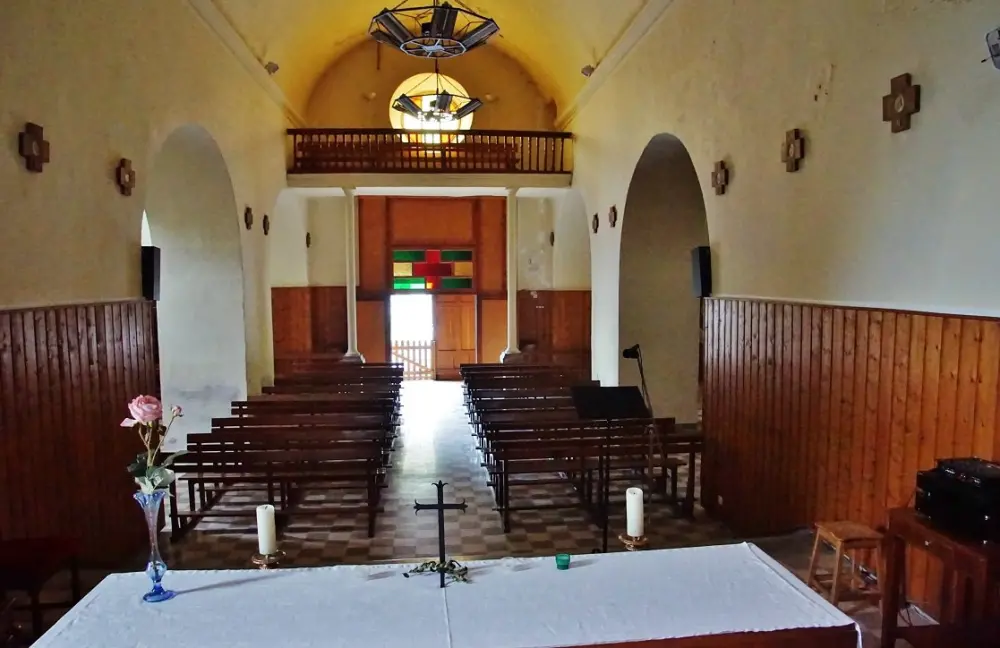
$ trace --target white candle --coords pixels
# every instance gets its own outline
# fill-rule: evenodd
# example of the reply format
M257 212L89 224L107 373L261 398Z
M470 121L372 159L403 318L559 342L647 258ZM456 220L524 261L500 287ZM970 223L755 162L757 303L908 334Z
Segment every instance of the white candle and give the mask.
M256 510L257 518L259 553L264 555L277 553L277 547L274 507L269 504L258 506Z
M643 492L641 488L631 487L626 490L626 534L634 538L642 537L644 533L644 529Z

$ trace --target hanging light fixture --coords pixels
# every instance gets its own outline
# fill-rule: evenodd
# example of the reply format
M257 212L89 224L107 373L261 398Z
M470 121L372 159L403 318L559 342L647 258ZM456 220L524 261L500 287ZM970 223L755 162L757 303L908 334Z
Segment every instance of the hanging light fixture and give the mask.
M499 32L499 27L493 19L482 16L464 7L456 7L446 2L433 1L432 5L406 6L409 0L405 0L393 9L384 9L373 18L370 27L370 35L378 42L396 47L405 53L414 56L428 58L448 58L461 55L486 43L489 38Z
M430 125L439 127L450 122L456 122L470 115L484 105L478 98L471 98L449 91L443 87L442 79L436 59L434 74L435 85L433 92L425 92L412 96L408 93L404 93L398 96L393 103L394 109Z

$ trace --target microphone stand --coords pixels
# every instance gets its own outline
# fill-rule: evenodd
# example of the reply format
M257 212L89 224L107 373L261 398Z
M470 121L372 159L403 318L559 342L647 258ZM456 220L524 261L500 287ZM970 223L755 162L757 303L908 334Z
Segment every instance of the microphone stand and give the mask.
M652 405L645 377L642 357L641 346L635 345L635 358L637 362L640 375L641 388L642 394L648 410L650 420L648 425L649 435L649 464L648 468L650 482L655 488L656 482L654 471L654 455L658 450L661 459L665 461L666 456L659 437ZM665 469L662 476L665 485L667 476Z

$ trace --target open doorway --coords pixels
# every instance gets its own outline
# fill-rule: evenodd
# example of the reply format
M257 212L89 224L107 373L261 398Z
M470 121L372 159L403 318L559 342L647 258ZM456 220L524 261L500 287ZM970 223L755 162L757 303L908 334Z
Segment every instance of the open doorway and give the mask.
M402 294L390 294L389 311L391 362L403 363L405 380L433 380L435 376L435 359L434 302L433 297L430 293Z

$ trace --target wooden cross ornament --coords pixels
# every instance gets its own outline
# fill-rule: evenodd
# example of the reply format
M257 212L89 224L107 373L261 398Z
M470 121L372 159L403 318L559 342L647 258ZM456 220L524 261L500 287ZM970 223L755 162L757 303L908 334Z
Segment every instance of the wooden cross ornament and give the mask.
M120 193L124 196L131 196L137 180L136 173L132 166L132 161L126 158L122 158L119 162L116 171L116 180Z
M725 162L720 160L715 163L711 178L712 185L715 190L715 195L725 195L729 180L729 170Z
M801 161L805 156L805 141L800 129L792 129L786 132L784 143L782 150L782 161L785 165L787 172L795 172L800 169Z
M32 172L41 173L44 169L44 165L50 162L50 149L49 142L44 139L43 127L33 123L26 123L24 129L19 135L19 154L24 158L26 169Z
M882 98L883 122L891 122L891 133L897 133L911 129L911 117L920 111L920 85L912 85L912 75L906 73L892 79L890 83L890 93Z

